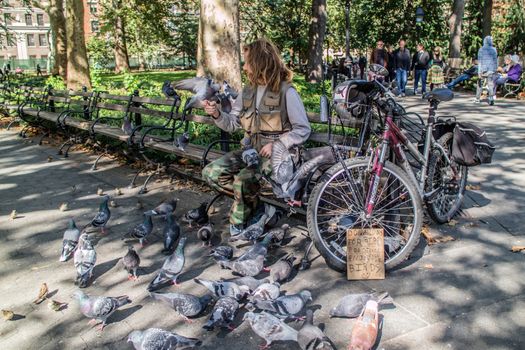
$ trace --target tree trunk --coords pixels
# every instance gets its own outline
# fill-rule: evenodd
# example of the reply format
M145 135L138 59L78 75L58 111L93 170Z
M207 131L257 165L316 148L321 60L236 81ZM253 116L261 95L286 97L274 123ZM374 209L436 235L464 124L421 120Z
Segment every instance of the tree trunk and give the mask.
M350 0L346 0L345 3L345 58L349 58L350 56L350 12L349 14L350 8Z
M67 29L67 87L76 90L80 90L84 86L91 90L91 86L89 70L89 65L87 57L83 26L84 22L84 10L82 1L67 0L66 5L67 17L66 21Z
M199 28L198 37L197 66L197 75L208 75L219 81L227 80L230 85L237 89L241 89L240 48L239 19L239 0L201 0Z
M483 15L483 22L482 35L484 39L487 36L491 35L492 23L492 18L493 0L484 0Z
M118 73L124 72L130 70L125 33L125 24L123 16L119 13L122 6L122 2L118 0L115 4L117 8L117 14L115 20L115 46L114 50L115 58L115 72Z
M53 35L54 63L52 74L59 74L66 82L67 78L67 49L66 26L66 21L64 13L64 7L63 0L50 0L47 10L50 20L50 24Z
M453 68L460 68L461 47L461 43L462 25L465 6L465 0L454 0L452 7L452 11L451 15L449 19L450 37L449 54L449 65Z
M306 78L310 83L319 83L322 79L322 70L323 46L325 35L327 19L326 4L326 0L312 0L312 17L309 30L309 51Z

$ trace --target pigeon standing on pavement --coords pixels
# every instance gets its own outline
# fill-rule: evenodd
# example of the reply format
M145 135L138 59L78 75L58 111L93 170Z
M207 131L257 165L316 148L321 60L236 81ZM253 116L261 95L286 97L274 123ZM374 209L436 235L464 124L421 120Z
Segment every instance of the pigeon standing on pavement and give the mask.
M263 270L264 266L264 261L265 257L262 255L258 255L250 259L230 261L225 260L218 263L222 266L221 267L229 269L238 274L244 276L256 276Z
M281 246L285 236L289 230L290 226L289 224L284 224L280 227L274 228L268 231L267 234L271 234L273 236L272 243L274 243L279 246Z
M124 266L124 267L128 273L128 280L132 279L136 281L138 279L137 274L137 270L140 264L140 258L134 248L130 245L128 248L128 251L126 255L122 258L122 262Z
M264 228L269 219L275 214L276 210L274 206L265 205L265 212L257 222L249 226L237 235L230 237L230 241L239 241L237 240L250 241L254 242L264 235Z
M229 280L229 282L231 282L235 283L240 286L246 286L249 288L250 292L252 292L258 288L261 285L269 282L269 280L267 279L262 279L258 280L253 277L249 276L244 276L246 277L241 277Z
M203 77L195 77L181 80L177 82L172 83L173 87L178 90L185 90L193 92L194 94L186 104L184 108L184 112L192 108L203 108L203 100L213 100L216 94L220 91L221 87L219 84L210 79Z
M217 261L227 260L231 260L233 257L233 249L231 246L225 245L222 245L214 247L211 250L209 255Z
M288 279L293 270L293 263L296 258L295 258L293 254L288 254L269 267L270 271L270 277L273 282L278 282L280 283Z
M105 196L104 200L103 201L100 205L99 207L99 211L95 216L92 221L91 224L93 227L100 228L103 235L105 232L105 228L111 216L111 213L108 206L109 196Z
M213 225L211 222L207 222L209 223L205 225L200 228L197 233L197 237L203 242L203 245L206 244L209 246L211 245L211 242L214 235L214 230Z
M185 263L184 248L186 243L187 237L182 237L179 242L177 248L174 253L167 258L164 263L159 272L152 282L148 285L147 289L150 293L171 284L177 285L177 279L179 275L182 271Z
M153 229L153 225L152 218L150 215L145 214L143 222L134 226L132 230L128 232L126 236L138 239L141 245L144 246L146 241L147 236L151 233Z
M175 210L177 205L178 199L174 198L169 200L164 201L153 209L148 211L144 212L145 215L156 216L166 216L173 213Z
M249 298L252 302L256 300L274 300L278 298L280 294L280 284L276 282L271 283L264 283L259 286L254 290Z
M258 242L257 242L249 249L238 258L237 261L250 260L251 260L257 257L257 256L261 256L265 257L268 251L268 248L273 237L269 234L267 235L266 235L262 241Z
M89 323L99 321L101 322L100 330L103 330L106 324L107 318L119 308L127 304L132 303L128 296L110 297L105 297L101 296L97 297L90 297L81 291L76 291L73 296L78 300L81 313L87 317L92 319Z
M249 287L244 285L239 286L239 285L233 282L223 281L214 281L201 278L195 278L194 281L199 284L205 287L213 293L219 298L226 296L232 297L240 301L245 295L249 294Z
M248 312L243 316L243 321L247 320L254 332L265 340L267 342L259 347L262 350L266 349L275 341L285 341L287 340L296 342L298 338L298 332L276 317L266 312L256 314L252 312Z
M91 241L87 234L81 234L79 241L79 246L74 254L74 265L76 269L77 273L76 282L80 288L86 287L89 281L93 274L93 270L96 262L96 253Z
M183 317L186 322L191 322L188 317L193 317L199 315L208 305L211 302L212 298L211 296L207 294L201 297L198 297L190 294L178 293L154 293L149 293L153 299L163 301L169 305Z
M313 310L306 310L306 319L302 327L299 331L297 337L297 341L299 345L302 350L333 350L332 344L328 338L324 334L322 330L313 324Z
M210 220L209 219L207 211L207 207L208 203L207 202L203 202L198 208L192 209L187 212L183 217L183 220L188 223L191 228L192 223L196 222L198 224L202 224L206 223Z
M236 299L228 296L224 296L219 299L215 304L211 314L210 318L203 327L205 329L209 331L213 330L216 327L224 327L233 330L232 322L233 322L236 313L239 308L239 304Z
M380 293L368 293L350 294L345 296L341 298L337 306L331 309L329 313L330 317L354 318L358 317L361 313L367 302L370 300L376 301L380 305L389 304L393 304L393 299L389 296L387 292L382 292Z
M291 317L296 319L300 319L299 314L301 314L307 302L312 300L311 294L308 290L304 290L296 294L288 295L281 296L274 300L254 300L253 305L258 309L270 312L274 314L279 317L286 318Z
M64 262L71 258L76 248L77 248L80 235L80 231L77 227L74 220L70 218L68 228L64 233L63 237L62 252L59 261Z
M164 247L165 248L161 251L165 254L171 254L175 248L175 245L180 235L180 227L175 218L173 214L168 214L166 217L166 223L163 229Z
M170 350L194 348L201 345L203 343L198 339L184 337L168 331L156 328L150 328L143 331L136 330L131 332L128 336L128 342L131 342L136 350Z

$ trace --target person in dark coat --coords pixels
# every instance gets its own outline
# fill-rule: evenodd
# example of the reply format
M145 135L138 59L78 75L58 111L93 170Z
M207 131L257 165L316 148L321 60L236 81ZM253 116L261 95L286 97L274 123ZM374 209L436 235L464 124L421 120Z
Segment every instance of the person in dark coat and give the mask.
M402 38L399 42L399 48L394 51L393 56L393 66L395 70L396 76L396 80L399 91L400 96L405 96L405 88L407 83L408 73L411 67L411 60L410 51L406 47L406 42Z
M384 47L384 43L382 40L378 40L376 48L372 51L370 62L372 64L378 64L388 69L388 53L386 49Z
M414 70L414 94L417 94L418 84L421 79L422 86L422 94L426 93L426 86L427 74L430 61L430 57L428 53L424 49L423 44L419 43L417 46L417 52L413 55L411 69Z

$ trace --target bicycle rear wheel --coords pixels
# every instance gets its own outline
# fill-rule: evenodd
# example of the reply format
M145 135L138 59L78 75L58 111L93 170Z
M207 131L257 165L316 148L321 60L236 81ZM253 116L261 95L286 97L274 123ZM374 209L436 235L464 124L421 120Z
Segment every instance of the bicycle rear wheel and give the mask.
M340 271L346 271L346 233L349 228L384 228L385 254L385 269L391 269L405 260L416 246L419 240L423 218L421 198L415 186L405 174L401 168L389 162L385 164L382 174L375 208L370 218L366 218L365 212L367 195L372 174L368 159L353 159L345 161L347 172L341 163L335 165L326 172L311 193L307 210L307 224L312 239L317 249L331 268Z

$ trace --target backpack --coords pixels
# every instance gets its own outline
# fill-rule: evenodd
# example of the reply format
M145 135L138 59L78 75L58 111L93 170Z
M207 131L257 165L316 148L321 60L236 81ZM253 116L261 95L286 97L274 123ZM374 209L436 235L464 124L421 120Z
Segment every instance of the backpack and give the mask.
M470 123L456 123L454 130L452 150L452 158L457 164L467 166L474 166L491 163L492 156L496 148L488 139L485 131Z

